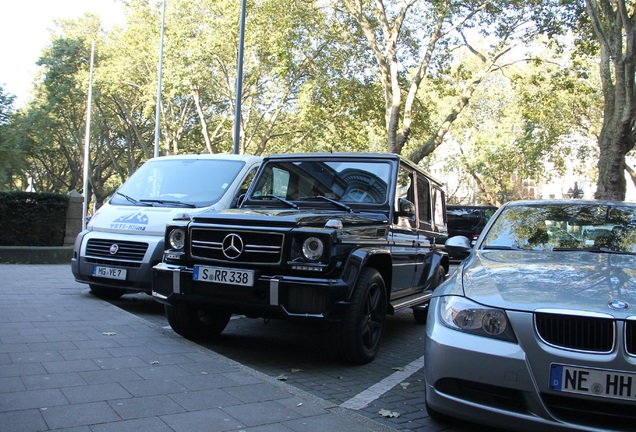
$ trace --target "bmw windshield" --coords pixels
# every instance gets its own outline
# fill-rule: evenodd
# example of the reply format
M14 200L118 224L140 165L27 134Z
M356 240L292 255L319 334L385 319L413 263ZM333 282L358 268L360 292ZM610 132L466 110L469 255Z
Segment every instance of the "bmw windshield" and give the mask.
M506 211L500 213L486 234L480 247L484 249L567 250L582 250L627 253L636 253L636 208L617 204L580 203L554 205L537 203L507 206Z

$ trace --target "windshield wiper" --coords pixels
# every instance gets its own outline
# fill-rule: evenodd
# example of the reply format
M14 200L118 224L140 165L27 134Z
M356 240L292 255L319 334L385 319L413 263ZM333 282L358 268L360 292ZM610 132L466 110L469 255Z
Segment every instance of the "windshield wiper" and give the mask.
M575 248L553 248L552 251L579 251L595 253L623 254L636 255L636 253L634 252L622 250L613 250L605 247L601 247L595 246L597 247Z
M294 209L299 209L299 207L294 203L288 200L278 196L270 194L266 195L262 195L257 197L253 196L250 198L257 199L276 199Z
M522 249L518 247L513 245L509 246L505 245L484 245L483 248L484 250L488 249L489 250L522 250Z
M129 196L118 191L117 190L116 194L121 196L133 204L136 205L152 206L151 204L147 203L141 202Z
M190 208L196 208L196 205L179 201L174 200L170 200L148 199L141 199L140 202L141 202L148 205L152 205L152 203L156 203L164 205L172 205Z
M337 200L321 195L317 195L315 196L305 196L300 198L300 200L324 200L329 202L346 210L350 213L354 213L354 210L349 206Z

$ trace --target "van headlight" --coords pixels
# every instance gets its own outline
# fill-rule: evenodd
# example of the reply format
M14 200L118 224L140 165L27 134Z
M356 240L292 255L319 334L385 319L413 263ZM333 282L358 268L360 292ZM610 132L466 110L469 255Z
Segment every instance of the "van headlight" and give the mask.
M184 230L180 228L175 228L168 234L168 239L171 249L176 250L183 250L185 246L185 241L186 235Z
M481 336L498 339L511 342L516 342L516 338L504 310L481 305L463 297L455 296L440 297L439 306L439 318L444 325L452 329Z
M305 259L311 261L315 261L319 260L322 255L324 251L324 243L320 238L311 236L305 239L302 245L302 253Z

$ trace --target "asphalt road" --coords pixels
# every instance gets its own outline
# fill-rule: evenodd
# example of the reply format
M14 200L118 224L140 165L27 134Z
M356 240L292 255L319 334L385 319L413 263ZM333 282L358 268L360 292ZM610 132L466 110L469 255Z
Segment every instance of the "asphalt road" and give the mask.
M423 340L426 326L415 322L411 310L407 309L387 318L387 327L379 354L373 362L360 366L350 366L339 363L329 348L326 336L320 326L277 320L252 319L239 316L233 317L223 333L213 344L202 344L207 348L250 367L338 405L353 410L403 431L464 431L479 432L492 430L461 422L442 422L431 419L427 414L424 402ZM163 306L144 294L129 294L111 303L164 327L169 328L163 313Z

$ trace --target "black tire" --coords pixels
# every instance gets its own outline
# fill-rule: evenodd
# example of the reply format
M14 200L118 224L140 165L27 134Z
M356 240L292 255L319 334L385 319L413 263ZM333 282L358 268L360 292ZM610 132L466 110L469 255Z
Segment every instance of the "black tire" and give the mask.
M428 414L430 418L436 421L444 422L448 422L452 420L452 418L444 414L443 414L429 406L428 401L425 400L425 407Z
M376 357L385 326L386 310L386 290L384 281L378 270L371 268L363 269L353 292L349 309L343 319L338 325L336 335L338 347L338 354L341 360L350 364L364 364L370 362Z
M413 316L415 320L418 324L427 324L428 308L427 306L425 309L413 309Z
M175 332L188 339L197 340L207 340L215 338L224 330L228 323L232 313L218 309L208 309L204 310L186 302L180 302L175 305L165 305L165 313L168 323Z
M431 290L434 291L441 283L445 281L446 277L446 271L441 265L437 267L431 287ZM415 321L419 324L426 324L428 315L428 308L424 309L413 309L413 314Z
M90 284L89 287L92 294L101 299L106 300L114 300L120 298L126 291L123 289L114 288Z

